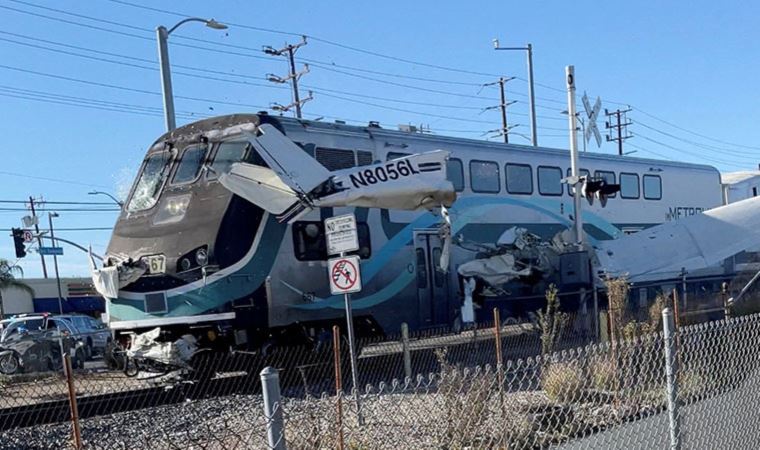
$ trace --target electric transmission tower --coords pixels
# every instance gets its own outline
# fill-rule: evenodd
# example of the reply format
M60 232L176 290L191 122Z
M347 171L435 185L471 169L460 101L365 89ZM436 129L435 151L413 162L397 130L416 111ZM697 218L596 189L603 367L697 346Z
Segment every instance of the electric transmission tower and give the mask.
M297 44L286 44L282 49L276 49L270 46L263 46L264 53L275 56L284 56L288 59L289 65L289 72L287 76L283 77L273 74L267 74L267 80L272 82L281 84L291 82L293 94L293 103L286 105L281 105L277 103L272 103L271 108L277 111L286 112L294 108L296 117L300 119L302 116L302 105L313 98L311 90L307 98L301 99L299 91L298 82L301 76L309 72L308 64L304 64L303 69L299 72L296 71L295 58L296 51L301 47L307 44L306 36L302 36L302 41Z

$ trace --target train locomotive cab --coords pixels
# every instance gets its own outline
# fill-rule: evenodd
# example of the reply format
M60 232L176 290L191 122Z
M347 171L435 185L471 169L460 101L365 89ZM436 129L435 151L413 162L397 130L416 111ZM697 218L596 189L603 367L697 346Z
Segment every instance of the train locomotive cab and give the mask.
M265 278L263 267L254 275L248 270L244 280L236 280L236 272L243 266L256 262L256 238L260 239L267 216L262 209L233 194L219 183L219 175L228 170L231 164L240 161L259 163L257 155L244 136L246 132L254 132L259 123L259 115L230 115L196 122L167 133L157 140L149 149L115 226L108 248L104 268L117 267L119 274L118 298L109 298L107 313L112 330L146 330L157 326L175 330L174 335L188 331L188 327L218 326L221 319L235 319L232 308L236 301L260 307L258 320L262 328L266 326L266 300L263 295ZM219 283L208 284L222 277L231 277ZM251 293L253 283L262 289L254 289L255 299ZM241 281L249 283L246 288L240 288Z

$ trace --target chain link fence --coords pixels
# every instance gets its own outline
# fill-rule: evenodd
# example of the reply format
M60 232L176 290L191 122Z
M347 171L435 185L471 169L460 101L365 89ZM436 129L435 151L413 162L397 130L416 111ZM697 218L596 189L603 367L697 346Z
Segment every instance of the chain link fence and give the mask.
M760 362L760 314L687 326L663 335L661 321L648 329L616 334L609 342L597 342L596 333L584 331L588 316L564 316L560 322L503 323L496 314L495 322L461 330L431 330L357 342L359 389L353 387L346 338L341 334L323 333L308 346L272 349L266 353L208 354L197 370L133 377L101 367L45 373L0 378L0 449L135 449L381 449L416 448L427 449L644 448L756 448L759 442ZM260 374L266 366L276 369L264 384Z

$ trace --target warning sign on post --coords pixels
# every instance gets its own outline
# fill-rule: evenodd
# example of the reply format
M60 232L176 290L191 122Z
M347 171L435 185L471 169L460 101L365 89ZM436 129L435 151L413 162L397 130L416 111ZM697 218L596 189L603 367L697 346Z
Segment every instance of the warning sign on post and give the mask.
M328 274L331 292L334 295L353 293L361 291L361 277L359 267L360 257L355 255L328 260Z
M324 220L327 245L327 251L328 255L333 255L355 251L359 249L356 222L353 214L347 214L326 219Z

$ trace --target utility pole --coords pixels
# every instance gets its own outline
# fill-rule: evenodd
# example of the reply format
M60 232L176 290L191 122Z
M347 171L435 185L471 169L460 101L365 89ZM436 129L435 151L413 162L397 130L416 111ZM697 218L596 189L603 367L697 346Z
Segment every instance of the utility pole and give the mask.
M288 105L273 104L272 109L285 112L295 107L295 114L298 119L302 118L302 105L308 101L313 99L311 91L306 99L301 99L299 91L298 82L301 76L309 72L309 68L306 63L303 70L299 72L296 71L295 60L295 53L301 47L307 44L306 36L302 36L302 41L297 44L286 44L282 49L275 49L270 46L263 46L264 53L275 56L284 56L288 59L289 67L289 74L285 77L281 77L274 74L267 74L267 79L272 82L281 83L291 82L293 94L293 102Z
M623 141L633 136L628 131L627 126L632 124L632 122L626 118L626 113L631 111L630 106L628 109L622 110L619 109L611 112L605 109L605 115L608 117L616 116L616 124L609 120L605 122L606 129L610 130L606 138L607 142L617 142L618 146L618 152L619 156L623 156ZM616 138L613 134L612 130L616 130Z
M37 237L39 247L43 247L39 229L38 220L36 216L35 209L35 200L31 195L29 198L30 202L30 206L32 217L34 221L35 233ZM47 279L48 277L46 266L45 256L41 252L40 254L42 267L44 278Z
M507 117L507 107L517 102L515 101L506 102L505 85L508 81L515 79L515 77L503 78L505 77L500 77L497 81L485 84L482 86L488 86L499 85L500 91L500 104L496 107L489 107L484 109L484 111L499 108L501 112L501 116L502 126L500 130L491 130L494 131L498 131L503 137L505 143L509 143L509 130L518 125L508 126Z

